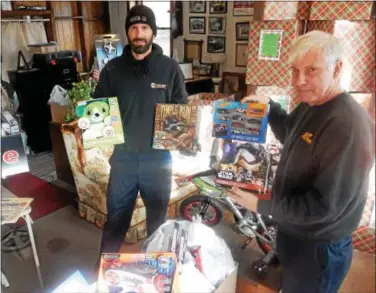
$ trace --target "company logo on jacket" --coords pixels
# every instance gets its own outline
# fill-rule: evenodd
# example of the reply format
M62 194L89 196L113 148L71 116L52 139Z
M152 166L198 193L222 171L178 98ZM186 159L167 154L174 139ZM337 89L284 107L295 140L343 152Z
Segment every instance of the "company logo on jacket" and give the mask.
M312 142L313 134L309 132L305 132L301 137L303 141L304 141L308 144L311 144Z
M168 85L164 84L151 83L151 88L154 88L165 89L168 87L166 86Z

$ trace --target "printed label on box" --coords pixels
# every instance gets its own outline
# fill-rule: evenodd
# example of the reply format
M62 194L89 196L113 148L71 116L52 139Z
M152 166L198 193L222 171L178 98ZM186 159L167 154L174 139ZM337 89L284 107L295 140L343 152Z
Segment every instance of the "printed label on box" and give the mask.
M200 108L196 105L187 105L165 104L157 104L154 129L153 146L154 149L176 150L183 150L193 152L197 152L197 144L199 129Z
M268 106L264 104L254 103L246 103L242 104L238 102L216 101L214 105L214 115L213 136L219 138L260 143L264 143L265 141L267 131L268 111Z
M97 287L97 290L102 293L119 292L134 292L169 293L173 292L174 282L176 271L176 255L172 253L120 254L103 254L101 261Z
M88 149L102 146L106 146L124 143L124 135L118 101L116 97L110 97L108 98L96 99L78 102L75 110L78 117L81 117L78 121L78 126L83 130L82 137L83 145L84 149Z

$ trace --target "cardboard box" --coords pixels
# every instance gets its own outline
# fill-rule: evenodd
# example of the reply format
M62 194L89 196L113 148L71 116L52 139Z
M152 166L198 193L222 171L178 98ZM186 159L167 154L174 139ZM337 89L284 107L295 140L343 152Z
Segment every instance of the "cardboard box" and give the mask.
M106 253L102 255L97 287L97 292L103 293L118 292L139 292L162 293L177 293L178 289L175 284L177 275L177 270L176 255L173 253L152 253L126 254Z
M226 186L236 186L243 189L251 190L260 194L264 194L268 192L270 188L271 168L271 160L269 156L262 145L253 143L235 142L224 142L222 146L222 156L218 165L217 178L215 179L216 183Z
M110 60L114 58L122 55L123 51L123 46L120 39L120 35L116 34L104 34L102 35L96 35L95 38L95 46L98 65L99 72L100 71L101 71L107 63Z
M78 102L75 110L78 117L80 117L78 121L78 126L83 130L82 139L84 149L88 149L102 146L106 146L124 143L124 135L118 100L116 97L110 97L106 98L96 99Z
M213 136L219 138L260 143L264 143L266 138L268 115L269 110L268 105L256 103L246 103L242 104L238 102L216 101L214 105L214 115L213 119L214 123L213 128Z
M62 123L66 123L65 119L66 115L70 112L71 108L71 107L66 106L62 106L55 104L51 104L50 107L51 117L51 121L54 122Z
M176 104L157 104L156 111L154 128L153 147L154 149L175 150L181 150L191 152L197 152L198 147L197 143L199 135L200 121L199 122L200 114L200 107L196 105Z

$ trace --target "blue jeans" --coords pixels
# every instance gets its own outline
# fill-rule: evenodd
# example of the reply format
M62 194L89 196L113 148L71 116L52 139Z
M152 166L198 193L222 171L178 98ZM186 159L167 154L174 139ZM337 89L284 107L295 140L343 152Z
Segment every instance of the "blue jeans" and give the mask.
M146 208L146 222L148 235L151 235L165 220L166 213L171 192L172 164L171 154L167 151L153 151L146 153L128 153L121 149L115 149L110 161L111 168L107 194L107 220L104 226L101 244L101 253L109 253L113 252L117 253L120 249L130 225L136 202L137 195L139 191Z
M282 289L283 293L337 293L350 267L352 259L352 240L350 235L331 242L316 242L297 238L279 231L277 235L277 253L281 263L282 269Z

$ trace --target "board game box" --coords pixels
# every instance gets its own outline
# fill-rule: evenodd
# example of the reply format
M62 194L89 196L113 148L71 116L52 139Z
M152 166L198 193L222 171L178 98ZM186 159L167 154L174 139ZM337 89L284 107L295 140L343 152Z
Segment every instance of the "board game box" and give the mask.
M101 71L107 63L110 60L114 58L122 55L123 51L123 46L121 42L120 37L118 34L104 34L102 35L96 35L95 38L95 47L99 71Z
M198 139L200 124L200 107L196 105L176 104L157 104L156 109L154 129L153 146L154 149L174 150L178 150L196 153L198 150Z
M253 191L262 194L266 193L270 190L271 166L271 160L263 145L255 143L241 142L228 142L224 141L222 145L221 158L217 168L217 177L215 181L220 185L231 186L236 186L240 188Z
M82 141L84 149L88 149L98 147L124 143L124 135L118 101L117 97L109 97L107 98L95 99L78 102L75 111L77 116L80 117L78 121L78 127L82 129Z
M97 285L97 293L104 293L123 292L132 293L172 293L176 292L176 275L177 271L176 256L174 253L150 253L128 254L107 253L102 254Z
M241 104L240 102L216 101L214 105L213 130L212 136L225 139L253 142L258 143L264 143L266 138L268 115L268 105L257 103L247 103Z

